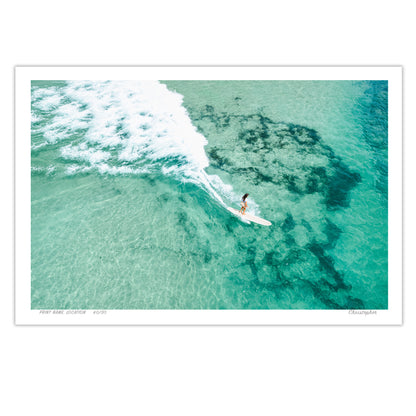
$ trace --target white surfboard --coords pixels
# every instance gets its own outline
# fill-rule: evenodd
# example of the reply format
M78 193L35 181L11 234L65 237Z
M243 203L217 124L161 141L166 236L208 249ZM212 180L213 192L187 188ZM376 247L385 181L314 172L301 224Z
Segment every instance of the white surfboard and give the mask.
M244 220L248 220L248 221L267 226L271 226L271 222L259 217L253 215L248 213L245 213L244 215L239 212L239 210L229 207L227 209L234 214L238 216Z

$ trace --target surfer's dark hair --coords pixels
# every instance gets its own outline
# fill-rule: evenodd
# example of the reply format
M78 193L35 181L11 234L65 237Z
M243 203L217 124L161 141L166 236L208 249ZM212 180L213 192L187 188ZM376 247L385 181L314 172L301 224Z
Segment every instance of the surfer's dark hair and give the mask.
M245 201L245 199L250 195L247 193L243 195L242 200Z

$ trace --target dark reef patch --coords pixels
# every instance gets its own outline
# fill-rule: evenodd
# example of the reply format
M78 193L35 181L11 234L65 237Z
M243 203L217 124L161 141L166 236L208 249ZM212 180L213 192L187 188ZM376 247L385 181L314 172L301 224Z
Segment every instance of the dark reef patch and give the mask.
M295 222L291 213L288 213L281 227L284 232L287 233L292 230L295 226Z
M301 222L301 224L307 231L312 232L313 230L310 224L306 220L302 219Z
M330 298L332 294L327 290L324 289L322 284L321 282L307 281L305 280L304 282L312 291L315 297L316 298L324 305L325 305L327 309L343 309L342 305L341 305Z
M349 193L361 180L360 174L355 172L351 172L345 164L338 159L334 159L333 166L335 169L335 174L327 181L326 196L326 204L329 209L334 209L349 207Z
M326 218L325 231L325 233L327 237L327 243L322 247L326 249L334 248L334 247L342 232L340 228L336 226L333 222Z
M176 214L177 218L177 223L185 232L190 238L196 238L197 236L197 227L189 218L187 213L183 210L179 210Z
M198 126L203 130L206 122L214 126L219 133L223 133L232 125L233 131L237 130L238 134L234 139L226 143L213 146L207 146L207 153L213 166L229 173L244 176L248 184L259 185L263 183L269 183L283 186L293 194L301 196L317 193L321 194L328 209L333 210L349 207L349 192L362 180L357 172L353 172L333 151L329 146L323 143L317 131L308 127L279 121L275 121L261 113L242 115L224 113L217 113L212 106L207 105L203 107L199 113L193 115Z
M230 167L231 165L229 158L221 156L219 153L219 148L215 147L213 147L209 149L208 148L207 153L210 158L212 162L213 166L220 168L227 167L225 166Z
M262 192L283 193L292 204L302 203L303 198L312 197L311 203L317 204L317 216L316 220L308 214L308 219L296 217L290 212L283 213L279 207L268 207L269 214L282 218L268 230L268 241L276 241L276 248L262 250L262 244L258 243L256 234L245 236L237 242L242 270L249 268L251 275L238 279L241 285L248 284L258 291L268 290L279 300L287 289L293 293L310 293L317 301L317 307L336 309L365 307L361 300L350 296L351 285L347 283L342 272L336 269L335 260L328 251L334 249L342 233L341 229L327 217L321 218L321 212L342 210L349 206L351 190L361 182L361 176L352 170L321 138L317 131L305 126L273 120L262 112L246 115L217 112L213 106L207 105L192 113L192 119L200 130L229 138L225 141L208 139L207 152L211 166L234 176L243 178L246 188L263 187ZM224 230L229 233L239 233L241 225L234 220L224 221ZM187 227L186 220L181 219L182 226Z
M321 268L326 274L329 277L335 282L331 284L328 280L324 283L334 290L337 291L341 289L346 290L350 290L352 286L345 284L341 274L335 269L333 260L330 256L325 253L325 249L319 244L313 241L308 247L311 252L316 256L319 261Z

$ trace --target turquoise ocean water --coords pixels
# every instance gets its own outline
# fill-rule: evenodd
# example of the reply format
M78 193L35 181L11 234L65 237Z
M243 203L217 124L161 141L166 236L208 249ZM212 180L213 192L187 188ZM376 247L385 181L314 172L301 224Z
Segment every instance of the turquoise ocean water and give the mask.
M31 281L32 309L386 309L388 305L388 198L387 133L388 84L380 81L32 81L31 196ZM225 210L227 206L239 208L239 199L248 192L248 211L272 221L271 228L242 221Z

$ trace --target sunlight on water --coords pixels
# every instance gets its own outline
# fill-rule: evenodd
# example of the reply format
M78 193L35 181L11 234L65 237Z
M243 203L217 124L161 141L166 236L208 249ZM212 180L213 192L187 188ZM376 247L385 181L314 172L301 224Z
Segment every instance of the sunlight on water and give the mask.
M276 82L267 81L67 82L32 82L32 308L171 309L292 309L387 308L387 82L316 81ZM272 221L272 227L244 223L226 211L226 205L238 208L241 195L248 192L248 211Z

